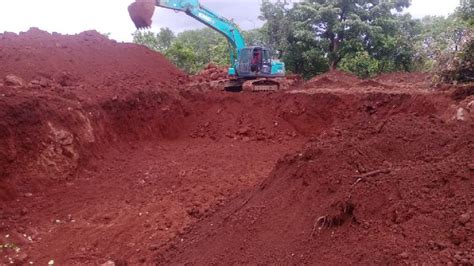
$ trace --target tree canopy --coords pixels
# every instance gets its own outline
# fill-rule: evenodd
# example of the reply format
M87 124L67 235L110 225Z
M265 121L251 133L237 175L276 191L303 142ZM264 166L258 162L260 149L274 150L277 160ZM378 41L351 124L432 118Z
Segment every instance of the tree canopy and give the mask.
M460 4L454 13L447 17L437 17L429 16L422 19L414 19L404 11L410 4L410 0L303 0L295 4L285 0L262 0L260 19L265 22L261 28L242 32L247 44L265 46L274 50L274 56L283 60L289 72L300 74L307 78L337 68L354 73L362 77L369 77L382 72L403 71L429 71L440 67L441 62L448 62L447 57L452 58L461 53L472 39L473 28L474 0L460 0ZM229 46L224 37L210 28L186 31L175 35L170 29L164 28L156 34L149 32L135 32L134 42L145 45L154 50L162 52L181 68L191 73L195 73L209 63L224 65L230 65Z

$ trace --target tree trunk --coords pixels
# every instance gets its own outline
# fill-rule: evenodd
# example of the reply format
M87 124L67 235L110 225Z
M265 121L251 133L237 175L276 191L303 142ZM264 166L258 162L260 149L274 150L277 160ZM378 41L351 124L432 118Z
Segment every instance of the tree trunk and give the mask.
M339 49L340 41L339 39L334 37L330 39L331 43L329 48L330 52L332 55L330 59L330 63L329 68L330 66L330 71L336 70L341 59L339 55L338 54Z

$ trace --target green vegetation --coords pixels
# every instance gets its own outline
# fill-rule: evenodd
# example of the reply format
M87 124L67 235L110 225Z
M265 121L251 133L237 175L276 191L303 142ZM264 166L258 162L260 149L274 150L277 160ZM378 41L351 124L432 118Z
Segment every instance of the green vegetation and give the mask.
M249 45L264 45L272 49L276 56L284 61L289 72L301 74L306 78L337 68L354 73L362 77L370 77L383 72L404 71L437 71L441 77L447 68L451 70L461 67L468 68L464 70L467 74L441 78L445 80L473 80L466 76L472 66L472 38L474 30L474 0L460 0L460 5L454 13L447 17L436 17L430 16L420 19L414 19L404 11L410 4L410 0L304 0L294 5L284 0L271 1L262 0L260 19L265 22L261 28L243 32ZM157 34L150 32L135 32L134 42L145 45L164 54L185 71L195 73L211 62L218 65L229 65L229 46L223 36L209 28L186 31L175 35L170 29L164 28Z
M211 62L220 65L229 65L229 46L225 38L214 30L207 28L196 30L191 30L180 33L176 36L169 28L162 28L158 34L151 32L142 32L138 31L133 34L134 42L148 47L153 50L159 51L166 56L180 68L190 73L195 73Z

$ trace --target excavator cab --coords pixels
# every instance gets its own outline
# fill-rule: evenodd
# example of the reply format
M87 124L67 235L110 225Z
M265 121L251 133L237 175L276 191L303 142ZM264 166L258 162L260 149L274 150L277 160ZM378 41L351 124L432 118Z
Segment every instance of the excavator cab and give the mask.
M236 65L236 70L239 77L253 78L262 77L267 77L271 76L272 65L272 61L271 57L270 50L262 47L249 47L241 49L237 64Z

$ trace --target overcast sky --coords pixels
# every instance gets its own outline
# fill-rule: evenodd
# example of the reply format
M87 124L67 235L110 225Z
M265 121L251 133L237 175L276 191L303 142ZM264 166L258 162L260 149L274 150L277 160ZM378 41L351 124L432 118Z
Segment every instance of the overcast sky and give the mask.
M24 0L0 0L0 32L8 31L13 32L25 31L31 27L37 27L50 32L56 32L72 34L92 29L105 33L111 33L112 38L121 41L130 41L134 27L128 16L127 7L133 0ZM258 19L261 0L240 0L236 1L222 0L201 0L203 5L228 18L232 18L244 29L249 29L262 25ZM177 32L189 29L203 27L199 23L184 14L162 9L156 9L152 31L158 31L160 27L168 27ZM408 11L417 18L427 15L446 15L453 12L460 0L412 0L412 5Z

